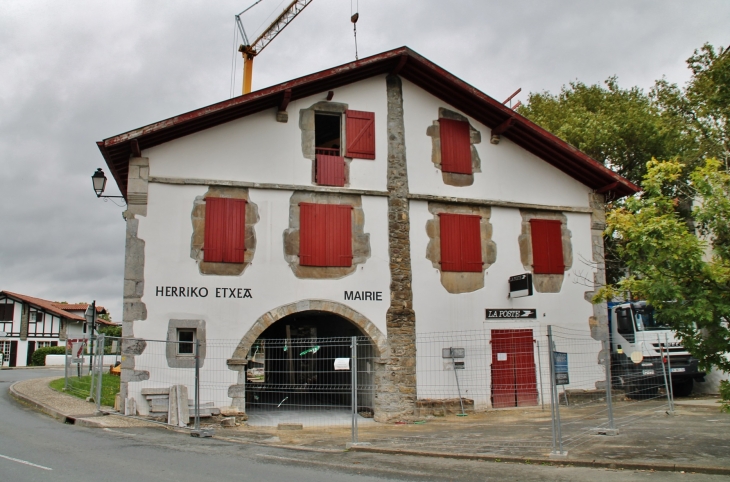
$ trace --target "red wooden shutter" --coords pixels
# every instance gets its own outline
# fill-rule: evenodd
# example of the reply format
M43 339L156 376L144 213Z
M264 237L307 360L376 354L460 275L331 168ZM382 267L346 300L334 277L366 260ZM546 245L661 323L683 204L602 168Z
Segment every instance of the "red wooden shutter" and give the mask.
M300 203L300 265L305 266L336 267L347 267L352 266L352 223L351 218L352 206L343 205Z
M224 253L225 228L226 214L226 199L222 198L212 198L206 198L205 218L204 251L204 261L209 262L222 262Z
M516 407L516 396L514 382L515 377L514 373L515 363L515 358L512 352L512 343L510 330L491 330L491 348L492 352L491 375L492 408L499 408Z
M316 154L316 182L321 185L336 186L345 186L345 166L344 157L340 156L335 156L320 154Z
M481 272L483 265L482 261L480 216L439 213L440 227L441 259L441 271L470 272Z
M327 238L326 249L327 253L326 266L347 267L352 266L352 211L352 206L348 205L326 205L327 219Z
M217 198L206 198L205 230L204 239L204 262L220 262L243 263L245 252L245 213L246 201L239 199Z
M483 268L482 252L481 245L481 226L480 228L481 217L476 215L460 215L460 230L462 269L461 271L468 272L481 272Z
M439 122L441 153L441 168L443 172L459 173L464 174L472 174L470 131L469 125L467 122L450 119L440 118Z
M346 110L346 157L365 159L375 159L375 129L374 120L375 114L372 112L367 112L351 110Z
M517 406L533 406L538 404L537 394L536 369L534 359L534 346L532 330L513 330L513 351L515 355L515 374L516 396Z
M245 228L246 206L246 201L239 199L226 199L227 210L226 233L223 261L233 263L243 263L245 254Z
M454 214L439 213L440 229L441 261L441 271L462 271L461 260L459 220L459 216Z
M557 220L530 219L533 259L533 268L535 274L562 274L565 268L564 263L562 243L561 222Z

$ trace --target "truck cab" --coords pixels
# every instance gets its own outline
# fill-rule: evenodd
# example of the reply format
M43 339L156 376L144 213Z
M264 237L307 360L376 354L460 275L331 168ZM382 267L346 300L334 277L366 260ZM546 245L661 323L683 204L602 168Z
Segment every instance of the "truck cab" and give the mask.
M635 394L634 398L650 398L656 395L659 385L663 385L664 370L671 379L674 396L688 396L692 391L694 380L703 381L705 373L698 370L698 361L687 352L672 330L667 326L662 324L654 308L643 301L608 303L608 313L611 353L613 385Z

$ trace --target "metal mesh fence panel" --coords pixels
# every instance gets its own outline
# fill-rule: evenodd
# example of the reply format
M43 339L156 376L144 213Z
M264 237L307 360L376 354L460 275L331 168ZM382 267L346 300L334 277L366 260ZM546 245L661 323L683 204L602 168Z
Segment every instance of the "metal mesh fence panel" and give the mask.
M608 341L596 341L587 332L557 327L551 327L554 346L556 391L559 402L560 428L563 447L568 448L575 447L590 441L592 436L598 434L613 435L633 430L640 430L641 423L657 413L663 414L670 406L667 390L667 380L660 370L644 368L624 354L611 355ZM610 367L611 385L607 383L607 371ZM558 367L558 362L564 366Z

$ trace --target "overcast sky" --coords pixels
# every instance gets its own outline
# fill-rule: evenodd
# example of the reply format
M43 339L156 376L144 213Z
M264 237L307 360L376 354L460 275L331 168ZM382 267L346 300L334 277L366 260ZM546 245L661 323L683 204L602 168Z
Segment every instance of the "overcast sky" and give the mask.
M121 320L124 244L123 208L95 198L89 177L97 167L106 167L95 141L230 97L235 14L254 2L223 0L54 1L2 0L0 11L0 288L43 298L73 302L96 300L110 309L115 320ZM661 76L682 85L689 77L684 61L705 42L727 46L730 42L730 1L623 1L359 0L358 44L360 58L405 45L500 101L521 86L523 102L530 91L558 91L562 85L577 79L591 84L616 74L622 87L637 85L647 90ZM255 60L254 90L354 60L350 0L316 0ZM281 9L289 0L265 0L243 18L252 35L277 7ZM239 94L241 73L237 71L234 93ZM119 194L112 184L106 194Z

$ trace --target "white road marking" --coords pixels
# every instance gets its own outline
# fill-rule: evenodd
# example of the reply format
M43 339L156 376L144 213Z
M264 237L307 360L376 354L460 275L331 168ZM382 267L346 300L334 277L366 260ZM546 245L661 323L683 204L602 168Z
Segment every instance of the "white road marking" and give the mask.
M30 462L15 458L7 456L0 454L0 458L3 458L12 461L31 466L39 468L44 470L51 471L54 469L50 468L40 465L35 464Z
M121 435L123 436L132 437L136 436L138 434L132 434L117 430L114 430L109 428L105 428L102 430L109 432Z

